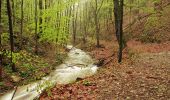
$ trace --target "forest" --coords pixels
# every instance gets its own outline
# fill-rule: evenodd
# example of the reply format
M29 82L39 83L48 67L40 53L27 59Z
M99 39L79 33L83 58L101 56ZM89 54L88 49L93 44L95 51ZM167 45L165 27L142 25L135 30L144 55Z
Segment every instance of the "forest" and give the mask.
M170 100L170 15L170 0L0 0L0 100L153 100Z

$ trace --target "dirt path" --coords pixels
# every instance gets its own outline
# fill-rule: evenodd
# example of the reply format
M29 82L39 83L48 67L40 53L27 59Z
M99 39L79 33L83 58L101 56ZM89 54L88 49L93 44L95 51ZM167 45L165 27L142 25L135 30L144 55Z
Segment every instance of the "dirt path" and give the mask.
M43 93L41 97L40 96L40 100L118 100L116 99L123 100L127 99L132 100L149 100L153 99L160 100L169 100L170 98L170 51L167 46L169 45L165 44L156 44L148 47L148 44L140 44L131 41L128 45L128 50L127 48L124 52L123 62L121 65L117 63L116 55L108 60L113 58L113 61L106 65L102 67L96 75L83 80L81 80L73 84L56 86L51 90L51 96L47 96L47 93ZM109 46L103 49L95 49L91 52L96 58L107 57L112 54L111 46ZM141 48L132 48L131 43L132 45L132 42L134 47L136 43ZM141 51L139 52L133 52L135 51ZM129 56L129 51L131 52ZM143 48L147 48L148 49L143 49ZM128 57L131 56L131 58ZM98 56L101 55L103 56Z

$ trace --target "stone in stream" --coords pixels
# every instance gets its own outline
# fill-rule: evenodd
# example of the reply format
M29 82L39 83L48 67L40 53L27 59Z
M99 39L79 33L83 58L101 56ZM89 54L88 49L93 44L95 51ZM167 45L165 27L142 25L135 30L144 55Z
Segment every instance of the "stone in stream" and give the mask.
M69 51L74 47L72 45L68 45L65 47L66 51L70 52Z

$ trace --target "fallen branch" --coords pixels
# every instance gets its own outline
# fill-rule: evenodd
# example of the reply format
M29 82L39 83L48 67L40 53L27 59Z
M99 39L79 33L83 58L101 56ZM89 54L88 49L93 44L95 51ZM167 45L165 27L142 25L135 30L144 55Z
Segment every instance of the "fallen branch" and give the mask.
M104 62L108 59L113 57L114 55L113 53L111 56L104 58L102 58L98 59L98 62L94 64L97 65L99 67L104 65L108 65L107 64L112 61L112 60L113 59L109 60L109 62L105 63Z
M17 86L16 86L13 94L11 100L13 100L16 92L17 90Z

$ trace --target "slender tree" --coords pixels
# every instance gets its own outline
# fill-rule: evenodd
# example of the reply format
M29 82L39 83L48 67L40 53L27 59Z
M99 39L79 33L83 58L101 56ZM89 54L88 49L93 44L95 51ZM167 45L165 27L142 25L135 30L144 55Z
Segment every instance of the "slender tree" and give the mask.
M15 22L15 4L14 0L11 0L11 14L12 18L11 16L13 22L12 22L14 26Z
M100 47L99 37L100 33L99 34L100 30L99 27L98 23L99 25L98 20L98 0L95 0L95 8L94 15L95 21L96 35L97 43L97 47Z
M83 40L84 44L85 44L87 40L86 41L87 35L87 21L88 23L87 18L87 11L88 7L87 9L88 3L85 3L85 6L83 10L83 16L84 20L83 24L84 22L83 26L84 24L84 29Z
M9 33L10 37L11 53L11 62L12 70L15 71L16 71L15 64L13 62L13 56L12 55L14 51L14 45L13 32L12 18L11 13L11 7L10 0L7 0L7 10L8 18L9 30L10 35Z
M2 32L1 31L2 31L1 20L1 13L2 9L1 11L2 7L2 0L0 0L0 81L2 80L2 47L1 38L2 40L1 36Z
M43 21L42 16L43 4L42 0L39 0L39 8L40 12L39 21L39 34L42 34L43 30L42 29L42 23Z
M35 54L38 54L38 16L37 18L38 13L37 15L38 11L37 5L38 1L36 0L35 1L35 17L34 15L35 19Z
M22 38L23 32L23 24L24 14L23 3L24 5L24 0L21 0L21 22L20 35L20 49L22 49L22 44L23 42Z
M118 61L120 63L122 61L122 57L123 43L123 37L122 39L123 35L123 6L124 0L113 0L114 4L114 9L115 21L115 25L116 35L119 45Z
M1 14L2 10L2 0L0 0L0 24L2 21L2 12Z
M77 22L78 14L78 10L79 4L76 8L75 5L73 5L73 20L72 25L73 23L72 27L73 25L73 43L74 45L76 41L76 37L77 29L76 26L77 28Z
M99 12L103 4L104 0L102 0L100 5L97 4L99 4L98 0L95 0L95 4L94 13L94 18L95 24L96 34L96 38L97 42L96 40L97 44L96 45L99 49L100 45L100 40L99 42L100 38L100 31L99 18Z

